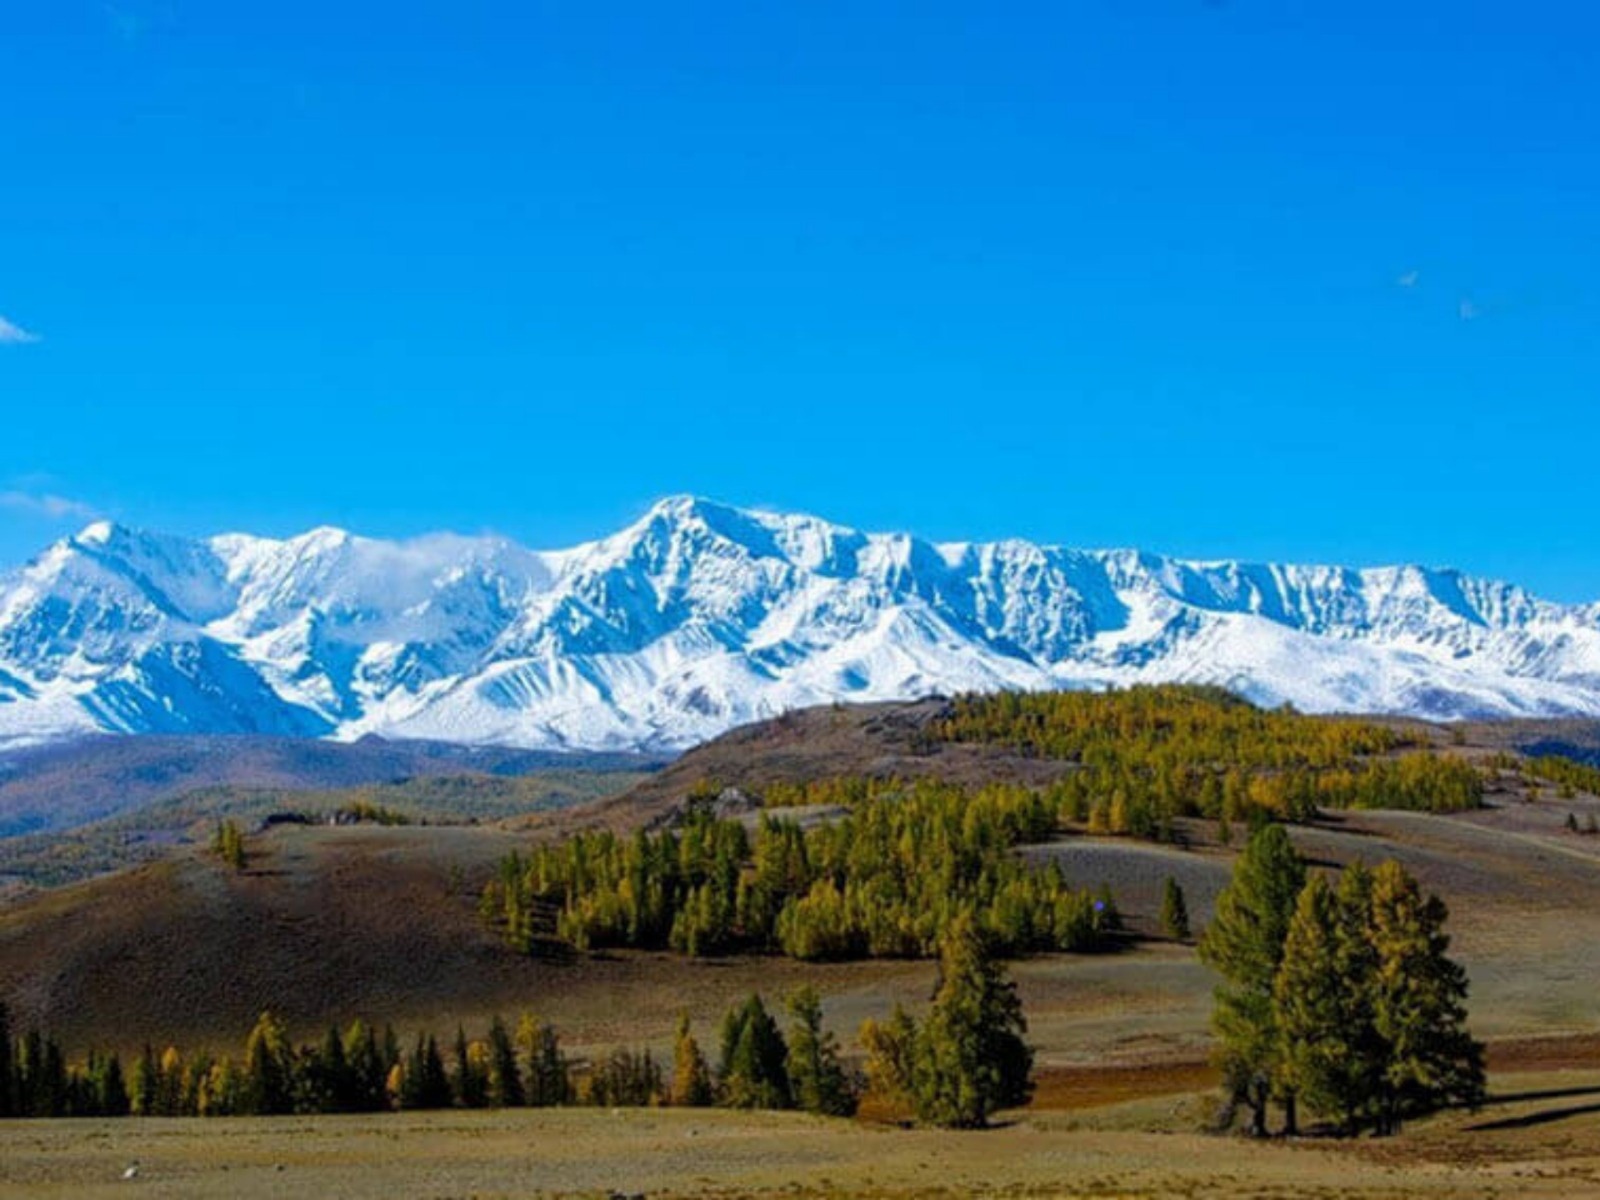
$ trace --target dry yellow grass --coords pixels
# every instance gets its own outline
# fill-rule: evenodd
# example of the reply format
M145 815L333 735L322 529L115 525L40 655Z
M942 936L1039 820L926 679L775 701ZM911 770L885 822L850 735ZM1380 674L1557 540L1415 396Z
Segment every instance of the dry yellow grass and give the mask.
M955 1196L1414 1197L1575 1196L1600 1192L1600 1073L1565 1073L1498 1077L1497 1089L1514 1097L1475 1114L1453 1113L1414 1126L1397 1139L1256 1144L1197 1131L1208 1100L1184 1093L1077 1112L1023 1115L1008 1126L981 1133L913 1131L792 1115L680 1110L629 1111L571 1110L267 1119L16 1122L0 1125L0 1194L33 1197L126 1196L135 1192L174 1197L479 1197L637 1193L665 1196ZM136 1161L137 1180L120 1177Z

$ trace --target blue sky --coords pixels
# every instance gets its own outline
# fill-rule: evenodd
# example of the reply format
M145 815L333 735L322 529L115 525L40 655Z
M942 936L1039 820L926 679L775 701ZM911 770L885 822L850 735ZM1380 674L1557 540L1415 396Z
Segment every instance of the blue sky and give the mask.
M94 513L177 532L290 532L328 522L379 535L492 529L544 546L609 532L658 495L688 491L950 539L1016 535L1080 545L1135 545L1192 555L1452 565L1515 579L1557 599L1600 599L1594 492L1600 345L1599 11L1593 4L1104 0L1064 4L694 3L219 4L59 0L7 13L0 65L0 562L17 562Z

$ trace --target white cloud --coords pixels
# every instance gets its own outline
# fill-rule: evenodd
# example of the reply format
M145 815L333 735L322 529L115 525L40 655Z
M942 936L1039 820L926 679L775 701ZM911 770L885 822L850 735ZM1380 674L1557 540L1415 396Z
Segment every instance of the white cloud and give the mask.
M39 336L20 327L0 315L0 345L22 345L35 343L41 340Z
M1418 284L1420 277L1420 272L1416 269L1412 269L1406 271L1397 277L1396 281L1396 285L1403 288L1412 288Z
M1469 298L1461 298L1458 307L1458 316L1463 321L1471 321L1483 315L1483 308Z
M41 493L18 490L0 491L0 508L53 520L81 519L90 521L100 515L94 506L82 501L52 493Z

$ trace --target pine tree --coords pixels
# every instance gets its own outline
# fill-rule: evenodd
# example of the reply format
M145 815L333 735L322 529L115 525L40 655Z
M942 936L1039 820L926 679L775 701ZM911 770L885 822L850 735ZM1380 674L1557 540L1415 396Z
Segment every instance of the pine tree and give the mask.
M3 1001L0 1001L0 1120L17 1115L16 1098L16 1074L13 1056L14 1051L8 1011Z
M374 1030L364 1020L357 1019L346 1029L343 1039L343 1056L348 1077L352 1110L366 1112L380 1111L388 1107L386 1081L389 1069L384 1053L379 1047Z
M1200 957L1225 978L1217 990L1213 1021L1219 1040L1219 1061L1232 1102L1244 1102L1251 1109L1251 1132L1258 1136L1265 1134L1267 1105L1272 1095L1280 1044L1273 1022L1273 987L1292 915L1305 878L1305 869L1281 825L1267 824L1252 834L1236 865L1231 882L1218 898L1216 911L1200 943ZM1286 1096L1286 1128L1295 1127L1292 1092Z
M540 1024L525 1013L519 1021L515 1040L522 1060L527 1084L527 1104L538 1107L558 1106L572 1103L573 1095L569 1064L561 1050L556 1032L550 1026Z
M103 1064L97 1084L96 1104L101 1115L115 1117L128 1115L130 1109L130 1100L119 1057L113 1052Z
M496 1014L491 1024L488 1041L489 1060L488 1103L495 1107L517 1107L525 1104L525 1095L522 1085L515 1047L503 1020Z
M889 1021L882 1023L869 1019L862 1024L858 1039L868 1055L865 1070L868 1091L896 1111L915 1110L913 1091L918 1030L915 1022L897 1002Z
M450 1108L454 1098L451 1082L434 1036L419 1034L413 1050L405 1064L401 1079L400 1100L402 1109L423 1110Z
M1345 1105L1343 1085L1354 1050L1349 1038L1359 1032L1346 1024L1345 991L1361 982L1345 980L1340 975L1338 903L1325 877L1316 873L1309 878L1300 895L1286 937L1283 958L1274 983L1273 1022L1280 1043L1277 1066L1279 1090L1297 1096L1315 1110L1337 1111Z
M1161 925L1164 933L1175 941L1187 941L1191 934L1189 918L1185 895L1182 888L1173 876L1168 876L1165 880L1161 913Z
M275 1115L292 1111L294 1077L292 1051L285 1027L273 1014L264 1010L247 1039L244 1069L244 1104L247 1112L259 1115Z
M131 1080L131 1111L137 1115L155 1115L160 1084L159 1070L152 1047L146 1043L133 1069Z
M743 1004L729 1011L722 1025L719 1085L722 1103L730 1107L776 1109L792 1107L792 1093L787 1071L787 1045L774 1020L766 1009L759 995L752 993Z
M673 1106L704 1107L714 1103L715 1095L708 1065L698 1044L692 1035L688 1013L680 1015L675 1041L674 1066L670 1102Z
M454 1071L453 1090L455 1102L462 1108L482 1108L488 1104L488 1077L486 1067L481 1055L476 1055L466 1039L463 1028L459 1026L453 1048Z
M247 860L242 833L234 820L228 819L217 822L213 835L212 849L224 863L236 871L244 871Z
M1023 1039L1026 1025L1014 985L1008 981L972 917L964 914L953 922L942 949L940 964L941 981L931 1012L917 1034L912 1073L912 1094L918 1117L925 1122L953 1128L981 1128L995 1110L1024 1104L1031 1092L1032 1052Z
M857 1108L857 1093L841 1061L836 1037L823 1029L821 1000L814 988L806 986L789 996L787 1006L793 1022L788 1039L787 1069L796 1106L804 1111L831 1116L851 1116Z
M1467 982L1464 970L1447 956L1449 938L1442 931L1448 912L1438 896L1423 897L1417 883L1397 862L1385 862L1374 872L1372 884L1372 940L1375 957L1374 1025L1385 1046L1386 1058L1379 1114L1379 1132L1396 1132L1405 1113L1447 1102L1476 1105L1484 1095L1483 1048L1465 1030Z

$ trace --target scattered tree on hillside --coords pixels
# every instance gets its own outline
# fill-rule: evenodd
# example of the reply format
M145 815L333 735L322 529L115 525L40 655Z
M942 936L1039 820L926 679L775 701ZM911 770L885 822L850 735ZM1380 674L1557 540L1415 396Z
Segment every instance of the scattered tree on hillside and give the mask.
M729 1107L779 1109L792 1107L793 1100L787 1067L788 1047L775 1021L765 1007L759 995L752 993L744 1003L729 1010L722 1022L720 1064L718 1083L721 1103Z
M236 871L243 871L247 862L243 836L236 822L231 819L218 821L213 835L212 849L224 863Z
M488 1060L487 1101L491 1106L499 1108L522 1106L525 1102L525 1094L518 1066L516 1048L504 1022L497 1014L491 1024L488 1039Z
M660 1068L648 1050L631 1051L620 1047L611 1051L607 1057L596 1063L591 1072L586 1093L588 1103L598 1106L619 1107L647 1107L661 1103L664 1091Z
M16 1075L13 1054L13 1048L8 1009L0 1000L0 1120L18 1115L16 1104Z
M1174 877L1168 875L1164 884L1162 905L1160 917L1162 930L1168 937L1178 941L1187 941L1191 933L1186 898L1182 888Z
M788 998L787 1007L793 1022L788 1039L787 1069L795 1105L803 1111L832 1116L851 1116L857 1108L857 1090L841 1061L836 1037L823 1029L821 1000L814 988L807 986L796 991Z
M674 1106L691 1107L704 1107L715 1103L715 1090L708 1065L699 1045L692 1034L688 1013L680 1015L675 1039L674 1064L670 1101Z
M1385 1049L1383 1083L1378 1105L1378 1131L1396 1132L1405 1113L1451 1102L1474 1104L1482 1099L1484 1088L1483 1049L1465 1030L1467 981L1464 970L1447 956L1449 937L1442 932L1448 909L1437 896L1423 896L1417 883L1396 862L1385 862L1374 871L1371 888L1372 943L1376 961L1373 1000L1373 1026Z
M572 1103L574 1096L569 1063L560 1046L559 1038L553 1027L538 1022L530 1015L524 1014L519 1021L515 1040L524 1074L527 1104L537 1107L552 1107Z
M1305 868L1281 825L1271 824L1253 833L1236 865L1231 882L1218 898L1216 912L1200 943L1200 957L1225 978L1217 990L1213 1024L1219 1038L1219 1062L1232 1103L1249 1106L1252 1134L1265 1135L1268 1103L1284 1077L1278 1069L1280 1046L1274 1022L1273 989L1291 919L1305 879ZM1286 1132L1295 1129L1294 1091L1284 1089Z
M246 1043L244 1070L244 1103L246 1112L258 1115L273 1115L291 1112L293 1097L293 1068L290 1043L284 1024L269 1011L264 1011L260 1016Z
M867 1073L873 1088L892 1102L907 1102L921 1122L955 1128L979 1128L999 1109L1025 1104L1031 1092L1032 1050L1024 1040L1026 1024L1015 988L986 944L984 934L969 917L953 925L940 960L940 983L930 1015L920 1025L898 1008L886 1026L867 1022L860 1037L869 1054Z

